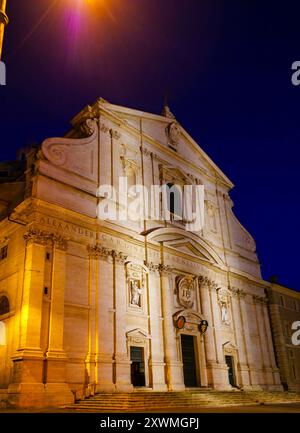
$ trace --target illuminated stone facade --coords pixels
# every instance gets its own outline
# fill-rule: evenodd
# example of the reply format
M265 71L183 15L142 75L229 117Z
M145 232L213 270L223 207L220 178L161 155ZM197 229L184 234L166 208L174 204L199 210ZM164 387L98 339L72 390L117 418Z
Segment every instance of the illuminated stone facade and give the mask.
M277 364L280 370L281 381L285 390L300 392L300 339L299 332L295 333L300 327L300 293L285 287L274 282L268 289L269 306L270 318ZM293 334L295 341L293 345Z
M73 119L71 132L63 138L48 139L41 146L26 173L23 198L0 224L0 247L5 249L0 263L0 296L9 300L9 311L0 317L6 328L6 345L0 346L0 393L8 395L9 404L21 406L45 406L63 404L101 391L132 391L135 385L161 391L183 390L187 387L209 387L226 391L235 387L246 389L281 389L279 374L276 366L264 289L267 283L262 280L254 240L234 216L229 191L234 186L179 124L167 108L160 116L112 105L101 99L92 106L87 107ZM147 186L164 183L205 185L205 227L199 232L186 231L181 221L102 221L96 215L102 198L98 193L99 185L108 184L117 187L120 176L127 177L130 181ZM209 323L206 331L202 326L205 320Z

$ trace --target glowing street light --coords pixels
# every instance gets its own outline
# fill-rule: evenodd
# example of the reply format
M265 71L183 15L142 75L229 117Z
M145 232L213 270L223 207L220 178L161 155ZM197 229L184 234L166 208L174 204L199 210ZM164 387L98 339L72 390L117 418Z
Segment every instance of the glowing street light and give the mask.
M0 0L0 59L1 61L2 53L3 42L4 36L4 32L5 28L9 21L7 16L6 13L6 4L7 0Z

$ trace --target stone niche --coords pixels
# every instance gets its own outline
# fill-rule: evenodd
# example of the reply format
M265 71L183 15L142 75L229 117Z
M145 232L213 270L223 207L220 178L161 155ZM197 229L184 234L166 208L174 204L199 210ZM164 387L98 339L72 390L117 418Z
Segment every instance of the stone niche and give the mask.
M126 265L127 296L127 306L129 311L141 312L142 314L146 309L146 275L148 272L147 268L144 265L133 262L128 262Z

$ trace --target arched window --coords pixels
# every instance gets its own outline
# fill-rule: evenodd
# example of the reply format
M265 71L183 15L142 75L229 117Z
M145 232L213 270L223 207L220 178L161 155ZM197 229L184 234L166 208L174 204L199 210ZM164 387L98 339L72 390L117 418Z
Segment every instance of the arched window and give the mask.
M167 183L167 201L168 211L169 211L171 215L175 216L175 219L182 219L183 212L182 203L182 192L180 187L171 183Z
M7 297L3 295L4 296L0 296L0 316L9 313L10 310L9 301Z

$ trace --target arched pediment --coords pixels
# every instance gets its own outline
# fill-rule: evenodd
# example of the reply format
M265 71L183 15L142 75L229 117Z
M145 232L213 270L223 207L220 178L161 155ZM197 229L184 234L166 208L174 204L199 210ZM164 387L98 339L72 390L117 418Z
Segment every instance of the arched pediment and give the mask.
M147 241L153 241L157 242L181 252L197 257L205 261L222 266L224 264L220 256L216 252L208 243L198 236L191 232L178 228L156 228L142 234L147 237Z

